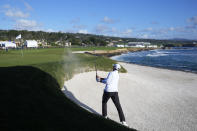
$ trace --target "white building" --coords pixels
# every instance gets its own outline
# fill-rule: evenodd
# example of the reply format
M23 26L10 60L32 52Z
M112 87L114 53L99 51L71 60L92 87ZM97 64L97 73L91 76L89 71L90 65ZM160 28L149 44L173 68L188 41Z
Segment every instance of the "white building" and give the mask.
M24 44L24 46L28 47L29 48L37 48L38 46L38 42L34 40L26 40Z
M124 47L124 45L115 45L115 47Z
M67 47L71 47L71 42L65 42L65 46Z
M14 42L8 41L0 41L0 48L4 48L2 49L9 48L16 48L16 44Z
M152 44L149 42L129 42L127 46L128 47L141 47L142 48L150 46Z
M158 46L156 45L150 45L147 47L152 48L158 48Z

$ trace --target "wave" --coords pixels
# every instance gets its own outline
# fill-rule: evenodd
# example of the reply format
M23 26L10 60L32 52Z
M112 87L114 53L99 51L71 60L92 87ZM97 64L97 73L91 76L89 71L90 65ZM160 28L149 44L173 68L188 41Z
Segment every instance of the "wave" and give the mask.
M159 50L155 50L152 52L160 54L180 54L180 52L176 52L169 50L170 51Z
M137 64L164 68L178 70L194 72L197 72L197 48L194 50L181 50L183 49L162 50L158 49L158 50L145 51L137 52L132 52L125 54L120 55L112 58L112 59L120 61L132 63Z
M178 54L179 56L180 52L175 52L160 50L153 50L152 52L148 52L150 53L145 56L152 57L157 57L164 56L173 55L177 55Z
M152 57L157 57L164 56L168 56L168 54L160 53L156 53L154 54L148 54L145 56Z

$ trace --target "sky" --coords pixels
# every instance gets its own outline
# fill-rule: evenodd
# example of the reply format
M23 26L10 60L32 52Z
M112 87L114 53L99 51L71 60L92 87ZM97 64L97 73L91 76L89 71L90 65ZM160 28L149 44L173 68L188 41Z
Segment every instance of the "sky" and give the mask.
M53 32L66 32L77 33L92 34L123 37L134 38L163 39L167 39L180 38L197 40L197 0L0 0L0 29L7 30L13 29L18 30L27 30Z

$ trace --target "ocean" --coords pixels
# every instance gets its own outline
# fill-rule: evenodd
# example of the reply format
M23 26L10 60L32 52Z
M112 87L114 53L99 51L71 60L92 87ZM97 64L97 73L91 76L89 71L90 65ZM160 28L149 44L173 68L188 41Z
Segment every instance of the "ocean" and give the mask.
M168 69L185 71L190 72L197 73L197 47L192 47L194 48L181 48L163 49L159 49L147 51L135 52L131 52L117 56L110 57L113 59L119 61L125 62L142 65L155 67L164 68Z

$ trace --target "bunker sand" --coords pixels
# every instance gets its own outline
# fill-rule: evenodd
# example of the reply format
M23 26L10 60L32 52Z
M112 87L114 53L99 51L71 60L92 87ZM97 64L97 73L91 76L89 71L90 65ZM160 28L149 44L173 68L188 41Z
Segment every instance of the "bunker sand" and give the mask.
M151 130L160 131L172 130L175 131L183 131L188 130L193 131L197 130L197 74L169 70L150 67L141 66L137 65L124 63L120 63L123 67L127 69L128 73L120 73L119 88L119 92L120 102L122 106L128 125L133 128L143 131L153 131ZM81 106L86 109L93 113L102 114L102 100L103 90L105 85L101 83L97 83L95 79L95 72L88 72L76 75L70 80L65 82L65 88L64 92L68 97ZM119 122L118 113L111 99L108 102L108 117L113 120ZM98 71L98 76L106 77L108 73L104 72Z

